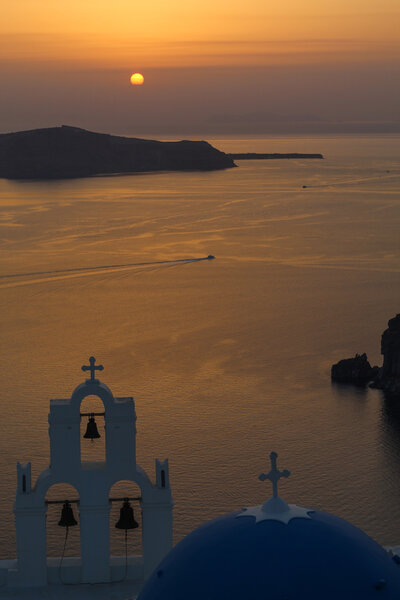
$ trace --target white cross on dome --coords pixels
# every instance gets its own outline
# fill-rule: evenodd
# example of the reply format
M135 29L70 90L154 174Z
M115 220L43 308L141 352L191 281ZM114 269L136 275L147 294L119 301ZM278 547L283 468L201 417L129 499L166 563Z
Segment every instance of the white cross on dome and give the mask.
M271 481L273 485L273 498L278 498L278 482L282 477L287 478L290 476L290 471L286 469L282 471L279 471L276 464L278 455L276 452L270 452L271 469L267 475L263 473L259 475L259 480L264 481L267 479Z

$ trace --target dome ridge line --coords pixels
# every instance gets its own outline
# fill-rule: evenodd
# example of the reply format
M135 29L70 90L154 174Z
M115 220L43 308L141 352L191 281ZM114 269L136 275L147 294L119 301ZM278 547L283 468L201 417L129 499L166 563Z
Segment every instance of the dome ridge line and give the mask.
M288 504L278 497L277 499L273 498L268 501L264 505L244 508L242 513L236 516L236 518L247 517L255 517L255 523L274 520L283 523L287 525L291 520L300 518L305 519L311 519L311 514L316 511L312 509L299 506L292 504ZM280 502L274 504L268 504L275 500L279 500ZM271 510L266 510L267 504ZM282 510L278 509L282 506Z

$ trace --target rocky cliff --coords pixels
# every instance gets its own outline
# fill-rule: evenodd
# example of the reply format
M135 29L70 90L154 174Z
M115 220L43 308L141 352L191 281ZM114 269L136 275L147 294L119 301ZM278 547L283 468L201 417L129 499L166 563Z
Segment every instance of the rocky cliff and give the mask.
M363 386L375 378L378 372L378 367L372 367L369 362L365 353L363 354L356 354L353 358L343 359L331 367L331 374L332 380L342 383L351 383L355 385Z
M383 356L383 364L378 376L373 382L373 386L378 388L384 390L387 394L400 397L400 314L395 315L397 316L388 321L388 328L383 332L381 340L381 352Z
M62 126L58 127L4 134L0 134L0 177L12 179L49 179L82 177L103 174L128 173L154 171L199 171L223 169L235 167L233 160L225 154L204 141L161 142L153 140L123 137L91 132L76 127Z
M345 383L352 383L358 385L362 385L369 382L371 387L381 389L389 396L399 398L400 400L400 314L395 315L397 316L388 321L388 327L383 333L381 339L381 352L383 356L383 366L380 368L371 366L368 361L365 353L361 355L357 354L352 358L342 360L332 366L331 373L332 380Z

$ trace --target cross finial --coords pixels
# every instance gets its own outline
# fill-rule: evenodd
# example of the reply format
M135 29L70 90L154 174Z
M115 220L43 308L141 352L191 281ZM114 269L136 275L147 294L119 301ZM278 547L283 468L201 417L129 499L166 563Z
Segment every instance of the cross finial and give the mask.
M268 479L272 482L273 486L273 498L278 498L278 481L283 477L288 478L291 472L287 470L279 471L276 464L277 459L278 455L276 452L271 452L270 457L271 465L271 469L268 474L261 473L258 478L262 481Z
M101 371L104 369L103 365L99 365L95 366L96 358L92 356L89 359L90 366L82 366L82 371L90 371L91 377L89 381L94 383L98 381L95 378L95 371L97 370Z

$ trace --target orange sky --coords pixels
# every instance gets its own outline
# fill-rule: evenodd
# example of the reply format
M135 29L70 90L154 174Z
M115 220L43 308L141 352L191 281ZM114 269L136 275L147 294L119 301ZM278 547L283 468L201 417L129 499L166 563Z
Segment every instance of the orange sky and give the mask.
M219 133L285 131L400 131L400 1L396 0L213 0L107 0L2 0L0 25L0 131L49 126L63 123L117 133ZM145 73L145 84L135 91L129 83L130 74L137 71Z
M206 65L295 63L340 60L351 58L364 61L379 60L400 55L400 3L396 0L286 0L280 3L263 0L167 0L154 0L140 3L129 0L5 0L2 5L0 61L15 64L29 60L32 67L40 63L59 62L67 67L79 65L95 68L126 68L134 61L143 67Z

